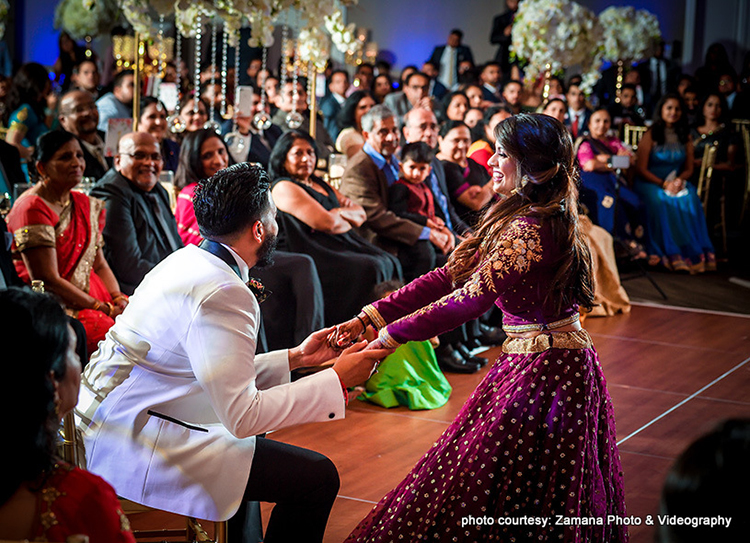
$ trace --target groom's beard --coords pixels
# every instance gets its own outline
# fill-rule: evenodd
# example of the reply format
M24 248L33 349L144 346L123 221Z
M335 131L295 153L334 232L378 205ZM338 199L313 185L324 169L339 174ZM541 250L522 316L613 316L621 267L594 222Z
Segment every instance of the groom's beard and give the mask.
M273 254L276 248L278 241L278 235L274 235L272 236L267 236L259 248L257 255L257 261L254 267L261 268L269 266L273 264Z

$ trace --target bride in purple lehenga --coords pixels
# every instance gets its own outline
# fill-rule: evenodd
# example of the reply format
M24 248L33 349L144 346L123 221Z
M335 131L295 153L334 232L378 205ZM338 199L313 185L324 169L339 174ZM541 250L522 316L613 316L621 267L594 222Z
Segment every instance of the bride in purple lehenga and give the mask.
M521 541L618 542L627 540L627 529L612 519L625 516L622 473L616 441L613 408L598 357L588 333L579 325L578 306L590 307L594 297L590 255L580 229L577 210L578 176L571 139L561 122L545 115L521 115L505 120L496 127L496 151L489 163L493 170L493 190L503 198L487 211L475 235L457 247L447 265L423 276L384 299L368 306L355 318L338 326L340 342L360 335L366 322L380 331L371 347L393 347L414 340L425 340L479 316L496 304L504 313L503 328L509 334L502 353L445 432L396 488L384 497L350 535L346 541Z

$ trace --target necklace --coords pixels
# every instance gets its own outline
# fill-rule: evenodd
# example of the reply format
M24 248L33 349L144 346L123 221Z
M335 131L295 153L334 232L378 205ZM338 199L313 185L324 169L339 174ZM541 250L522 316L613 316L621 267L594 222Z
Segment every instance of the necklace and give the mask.
M43 180L40 184L40 190L37 192L43 192L45 196L39 195L41 196L50 203L63 209L67 208L70 204L70 193L68 192L59 197L55 198L48 197L52 194L52 191Z

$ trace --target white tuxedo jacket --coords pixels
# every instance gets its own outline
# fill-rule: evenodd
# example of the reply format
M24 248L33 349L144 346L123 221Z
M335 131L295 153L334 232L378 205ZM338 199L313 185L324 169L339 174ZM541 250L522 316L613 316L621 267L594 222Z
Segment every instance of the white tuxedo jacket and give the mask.
M110 482L120 496L151 507L210 520L224 520L233 516L240 504L252 464L256 434L303 423L344 418L345 404L338 375L331 368L290 384L287 350L254 357L260 312L256 298L224 261L196 246L189 246L170 255L149 273L133 295L125 312L119 316L84 372L79 402L76 411L84 436L88 469ZM236 256L244 275L248 266Z

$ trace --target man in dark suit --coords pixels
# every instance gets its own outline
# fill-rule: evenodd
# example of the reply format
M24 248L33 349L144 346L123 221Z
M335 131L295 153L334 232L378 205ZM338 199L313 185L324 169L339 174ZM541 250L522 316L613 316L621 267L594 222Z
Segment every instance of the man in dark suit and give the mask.
M340 131L336 118L346 98L346 93L349 87L349 78L348 73L344 70L334 70L329 77L328 86L328 92L320 101L319 107L324 119L324 124L332 140L335 141Z
M474 62L473 56L470 48L461 44L463 33L460 29L453 29L450 33L446 45L439 46L435 47L429 60L430 62L439 67L440 74L437 79L450 91L454 86L458 84L458 77L459 73L458 68L459 64L464 61Z
M98 181L103 177L112 166L112 159L104 156L104 134L96 129L100 118L92 95L84 90L71 90L63 95L60 102L58 119L62 128L76 136L80 143L83 151L85 163L84 177L91 177Z
M501 103L505 101L502 95L502 78L503 74L501 68L500 63L495 61L491 61L486 63L481 67L480 78L482 86L483 99L493 103Z
M439 74L439 66L430 61L423 63L422 72L430 78L430 88L429 95L433 97L437 100L442 100L445 95L448 94L448 90L437 78Z
M672 60L665 58L664 54L665 50L665 43L662 41L657 45L653 56L637 65L635 69L639 72L640 78L640 83L645 92L649 97L645 102L654 106L664 94L671 92L676 92L681 70Z
M586 106L586 95L580 87L578 83L570 82L568 88L566 98L568 105L568 112L565 119L565 124L570 130L574 140L588 131L588 124L592 111Z
M162 160L158 142L149 133L129 133L120 140L114 166L92 189L91 196L104 200L106 204L107 218L103 233L105 243L104 250L105 256L117 279L123 292L130 295L141 282L144 276L162 260L183 245L170 207L169 196L158 180L162 167Z
M512 42L512 27L516 13L518 9L518 0L506 0L507 11L499 15L494 18L490 37L490 43L499 45L495 58L496 61L499 62L504 73L509 73L511 67L510 58L510 46Z

